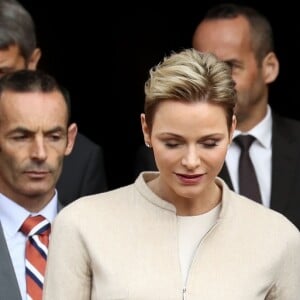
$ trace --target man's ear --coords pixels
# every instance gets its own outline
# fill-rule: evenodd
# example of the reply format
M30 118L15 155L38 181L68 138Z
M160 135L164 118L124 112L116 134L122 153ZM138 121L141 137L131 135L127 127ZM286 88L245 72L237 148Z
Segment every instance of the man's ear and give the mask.
M267 54L263 61L262 67L263 69L263 73L264 79L267 84L271 83L276 80L277 77L279 73L279 62L275 53L273 52L271 52Z
M78 132L78 128L76 124L74 123L73 123L68 127L68 131L67 136L68 134L67 142L67 146L65 150L65 156L69 155L71 152L74 146L76 138Z
M36 48L33 52L28 62L28 67L26 67L30 70L36 70L37 68L38 63L41 57L41 52L40 48Z

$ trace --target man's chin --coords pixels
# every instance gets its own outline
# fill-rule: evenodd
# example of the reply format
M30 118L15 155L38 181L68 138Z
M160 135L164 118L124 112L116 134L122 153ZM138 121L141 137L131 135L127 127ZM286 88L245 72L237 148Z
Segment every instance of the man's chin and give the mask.
M53 194L54 196L54 189L53 187L48 185L42 186L41 187L40 183L38 187L33 185L29 186L28 185L24 191L23 189L23 194L29 197L36 198L43 197L48 194Z

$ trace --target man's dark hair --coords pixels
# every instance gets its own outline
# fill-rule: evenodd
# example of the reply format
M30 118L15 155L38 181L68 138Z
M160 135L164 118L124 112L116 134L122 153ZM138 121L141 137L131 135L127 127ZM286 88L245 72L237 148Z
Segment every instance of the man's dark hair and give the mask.
M5 74L0 80L0 99L4 91L23 92L42 92L46 93L56 91L60 92L62 94L67 106L68 116L68 125L70 121L70 99L67 90L60 85L54 77L47 73L41 70L33 70L25 69Z
M243 16L249 22L252 44L256 59L259 65L267 54L274 51L274 44L272 28L270 23L267 18L252 7L245 6L232 3L224 3L211 7L204 16L204 20L221 19L230 19L235 18L239 16Z

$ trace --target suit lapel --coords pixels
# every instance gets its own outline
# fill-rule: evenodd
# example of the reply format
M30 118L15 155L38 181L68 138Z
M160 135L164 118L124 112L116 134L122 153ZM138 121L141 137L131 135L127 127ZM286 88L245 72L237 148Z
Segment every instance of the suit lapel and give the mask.
M300 164L299 159L300 159L299 150L293 139L293 134L290 129L290 126L287 124L285 119L273 113L272 143L272 156L271 200L270 207L275 210L282 212L284 212L290 200L293 195L289 194L293 191L293 186L299 184L299 182L292 181L291 178L298 178L292 175L298 172L297 168ZM233 187L228 170L225 162L219 175L227 184L233 191Z
M0 279L0 299L19 300L21 300L21 297L18 284L10 256L7 246L4 234L2 227L0 222Z
M57 213L58 212L64 207L58 199L57 209Z
M233 190L233 185L229 174L228 169L226 165L226 163L224 163L222 168L219 174L219 178L220 176L227 184L229 188Z
M1 223L0 221L0 299L18 300L22 300L17 280L8 249ZM63 208L63 205L58 201L58 212Z
M293 182L290 178L296 178L293 174L298 171L297 169L299 158L299 149L295 145L290 131L286 129L285 123L274 114L273 119L272 151L272 178L271 187L272 185L271 194L271 208L272 208L278 211L284 211L287 206L289 199L294 196L289 194L292 190L294 185L300 182Z

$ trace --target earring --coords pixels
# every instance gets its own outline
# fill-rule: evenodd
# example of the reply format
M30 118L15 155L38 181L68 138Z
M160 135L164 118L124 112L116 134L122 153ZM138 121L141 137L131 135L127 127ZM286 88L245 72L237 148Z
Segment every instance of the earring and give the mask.
M146 142L145 143L145 144L147 148L151 148L151 147L150 143Z

